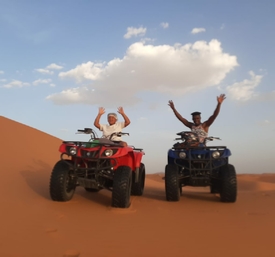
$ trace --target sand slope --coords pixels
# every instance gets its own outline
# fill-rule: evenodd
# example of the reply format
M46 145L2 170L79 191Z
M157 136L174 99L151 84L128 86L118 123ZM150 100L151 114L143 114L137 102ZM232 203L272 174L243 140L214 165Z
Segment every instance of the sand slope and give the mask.
M275 250L273 237L275 229L275 174L238 175L238 198L236 203L225 204L220 202L218 195L211 195L208 188L184 188L180 202L173 203L165 201L163 174L157 174L147 175L144 196L131 198L131 206L128 210L110 208L111 198L111 192L102 190L98 193L88 193L83 188L78 188L74 197L71 201L63 203L53 202L50 198L48 189L51 170L55 163L59 158L58 148L61 140L27 126L0 116L1 138L1 170L0 204L1 210L0 229L0 257L47 257L78 256L82 257L99 256L172 256L202 257L253 256L275 256Z

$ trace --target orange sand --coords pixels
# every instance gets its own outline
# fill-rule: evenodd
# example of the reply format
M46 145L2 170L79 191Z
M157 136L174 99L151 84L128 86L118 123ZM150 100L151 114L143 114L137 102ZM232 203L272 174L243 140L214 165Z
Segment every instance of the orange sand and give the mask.
M275 219L275 174L238 174L238 198L236 203L221 203L218 196L209 193L209 187L203 188L183 187L183 194L179 202L166 202L165 196L163 173L149 174L146 178L144 196L131 196L131 205L129 209L117 209L111 208L111 192L104 190L97 193L88 193L82 188L78 188L72 200L68 202L55 202L50 199L49 190L49 179L53 165L59 160L58 148L61 140L45 133L0 116L1 140L1 170L0 205L1 209L0 230L0 257L54 257L129 256L148 256L225 257L260 257L275 256L275 245L274 241Z

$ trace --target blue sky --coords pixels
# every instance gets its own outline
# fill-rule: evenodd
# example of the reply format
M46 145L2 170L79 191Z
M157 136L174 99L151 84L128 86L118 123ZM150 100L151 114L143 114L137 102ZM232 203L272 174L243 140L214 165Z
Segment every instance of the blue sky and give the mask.
M131 135L124 139L128 144L143 148L145 152L144 161L147 173L163 172L166 164L167 152L172 145L177 132L188 130L176 118L168 105L168 100L173 100L178 111L187 119L191 121L191 111L201 111L203 121L212 115L217 103L216 97L224 92L227 97L222 106L220 114L210 129L209 135L221 137L222 141L213 142L209 145L226 145L232 150L231 163L235 166L238 173L252 173L273 172L273 147L275 143L275 79L274 66L275 54L274 48L275 42L275 2L271 0L210 1L155 1L90 1L84 0L74 1L66 0L54 1L0 0L0 115L33 127L64 140L86 140L87 136L74 134L78 128L92 127L100 106L106 107L106 113L115 111L121 105L132 122L124 131ZM106 114L100 121L106 123ZM20 131L15 136L20 138Z

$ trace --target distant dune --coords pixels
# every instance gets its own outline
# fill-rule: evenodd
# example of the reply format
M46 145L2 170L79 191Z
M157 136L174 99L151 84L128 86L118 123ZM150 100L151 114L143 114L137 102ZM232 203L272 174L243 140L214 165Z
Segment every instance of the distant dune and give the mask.
M128 256L149 256L224 257L273 257L275 253L274 247L275 215L275 174L238 174L238 198L236 203L225 204L219 201L219 196L211 194L209 188L183 188L183 193L179 202L167 202L165 196L163 174L159 173L147 175L144 195L140 197L131 197L131 206L127 209L111 209L111 192L104 190L97 193L89 193L78 187L72 201L62 203L51 201L49 194L49 180L52 169L55 163L60 157L58 150L61 140L43 132L4 117L0 115L1 141L1 169L0 205L1 209L0 230L0 257L55 257Z

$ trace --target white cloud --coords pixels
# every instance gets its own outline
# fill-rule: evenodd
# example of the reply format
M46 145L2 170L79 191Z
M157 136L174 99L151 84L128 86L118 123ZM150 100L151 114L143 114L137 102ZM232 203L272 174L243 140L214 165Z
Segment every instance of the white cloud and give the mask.
M74 103L84 103L88 101L87 97L88 89L85 87L81 87L83 88L74 88L62 91L61 93L53 94L50 95L45 98L48 100L50 100L59 105L64 105Z
M139 101L138 94L147 91L169 95L181 95L214 86L218 86L228 73L238 65L236 56L229 55L228 53L224 53L219 40L211 40L210 42L198 41L193 44L189 44L183 45L177 44L173 46L169 45L160 45L156 46L139 42L132 44L127 50L125 56L121 59L114 59L106 63L97 63L89 62L79 65L74 69L58 74L62 78L71 78L79 82L91 80L90 84L85 86L66 90L46 98L52 100L57 104L81 103L94 104L100 104L105 106L122 105L133 105Z
M195 28L190 32L193 34L202 33L200 32L204 32L207 30L204 28Z
M42 74L49 74L50 75L54 74L54 72L47 69L35 69L36 71Z
M77 66L76 68L71 70L67 72L63 72L59 73L59 77L63 79L66 78L74 78L77 82L81 82L85 80L96 80L100 78L100 75L102 71L102 65L103 67L104 63L98 63L88 62Z
M127 33L124 36L124 38L128 39L134 36L136 37L137 36L144 36L146 32L147 29L142 27L136 28L132 27L128 27L127 29Z
M169 27L169 23L165 22L162 22L160 25L161 27L165 29Z
M31 86L29 85L31 84L27 83L17 80L13 80L13 81L9 83L4 85L3 87L6 88L13 88L17 87L21 88L27 86Z
M39 80L35 80L32 84L35 86L39 85L40 84L48 84L53 80L49 79L37 79Z
M222 31L225 27L225 24L222 24L220 28Z
M6 82L8 80L4 79L0 79L0 82Z
M37 69L34 70L42 74L46 74L51 75L55 73L51 70L58 70L63 69L63 66L60 66L54 63L53 63L49 65L45 68L41 68Z
M63 69L63 66L58 65L54 63L51 64L46 67L46 69L50 69L51 71L51 69L58 70Z
M143 38L139 41L145 44L148 43L152 43L156 40L152 38Z
M0 70L0 74L4 74L4 71Z
M251 77L251 79L250 80L246 79L240 82L237 82L227 87L228 94L234 99L240 101L247 101L252 99L259 95L254 91L256 87L260 84L262 77L261 75L255 75L253 71L250 71L249 74Z
M51 82L50 87L55 87L56 85L52 83Z

